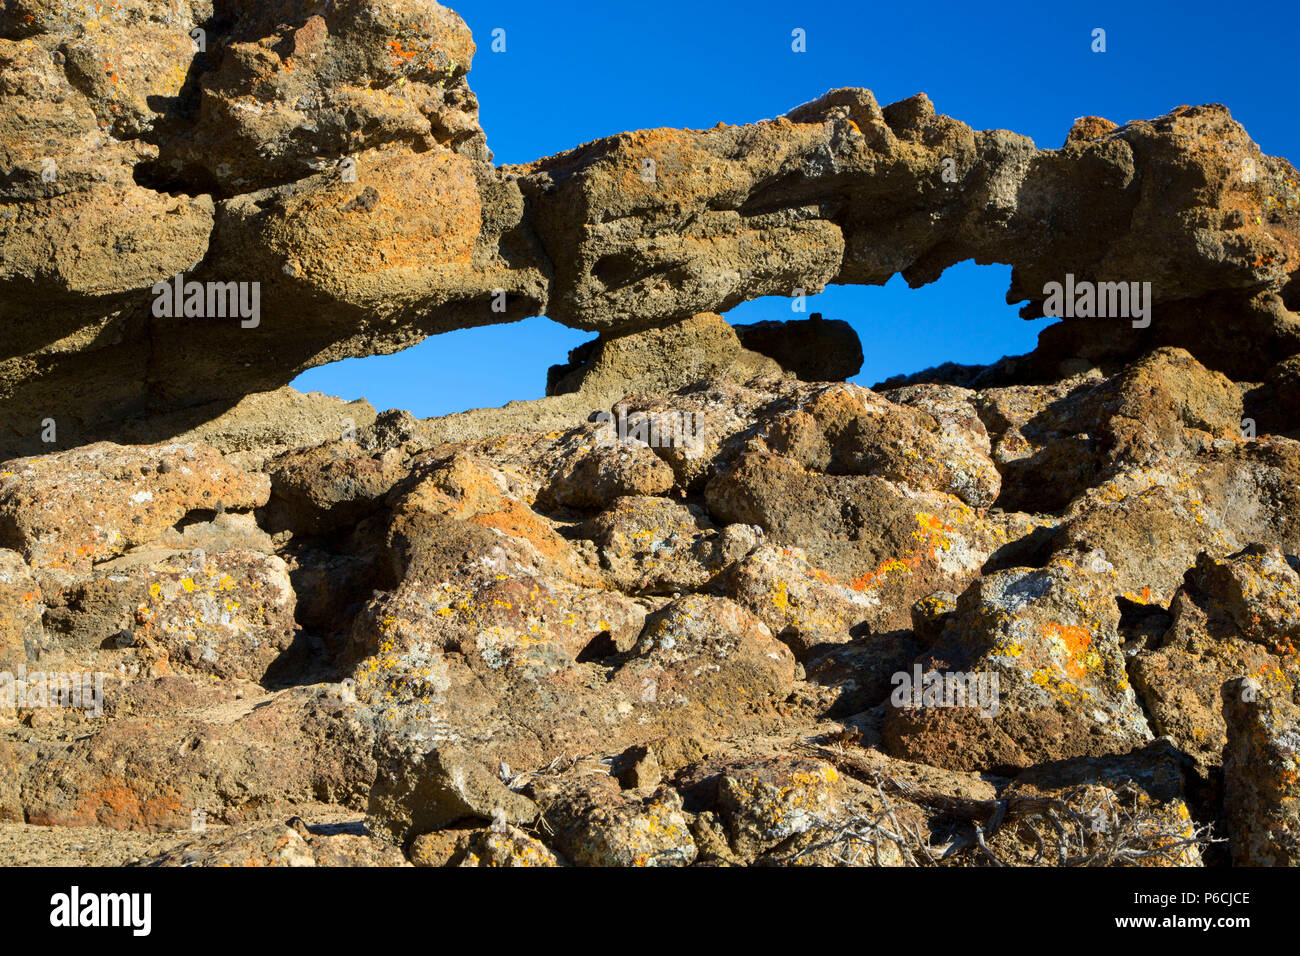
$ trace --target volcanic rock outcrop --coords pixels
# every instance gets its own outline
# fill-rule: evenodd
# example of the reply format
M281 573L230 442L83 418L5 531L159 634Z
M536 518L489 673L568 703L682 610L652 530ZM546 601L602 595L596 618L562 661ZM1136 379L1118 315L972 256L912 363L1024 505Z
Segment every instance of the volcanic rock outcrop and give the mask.
M866 89L838 89L775 120L699 131L664 129L622 133L528 165L493 168L466 78L476 47L459 16L429 0L372 6L356 0L157 4L139 0L104 6L15 0L0 15L0 399L0 452L23 453L122 437L123 420L173 413L149 431L154 440L175 437L179 410L190 427L212 420L249 393L274 390L308 367L347 357L396 351L438 332L538 315L611 337L728 309L749 298L814 294L830 283L883 283L897 273L919 286L963 259L1014 266L1008 299L1039 317L1050 281L1149 282L1156 317L1146 330L1096 320L1053 335L1060 352L1125 358L1152 344L1181 345L1212 367L1261 383L1273 364L1300 351L1300 327L1293 316L1300 265L1300 181L1289 162L1266 157L1222 106L1182 107L1166 116L1119 127L1093 116L1077 123L1060 149L1042 149L1010 131L977 131L938 113L923 94L882 108ZM201 282L203 304L159 312L155 283ZM60 438L41 445L51 419Z
M1300 709L1300 325L1296 324L1297 172L1261 154L1223 107L1182 108L1151 122L1078 121L1059 151L938 116L923 95L881 109L866 90L839 90L764 124L624 133L530 165L493 168L465 79L474 46L463 21L434 3L122 4L105 8L15 0L0 10L0 330L0 862L484 866L1295 864L1298 855L1296 722ZM1072 319L1046 328L1035 351L986 366L943 365L869 388L853 383L863 349L848 324L820 319L732 327L721 313L749 297L813 293L828 283L932 282L952 262L1011 263L1011 299L1040 316L1050 281L1151 282L1152 324ZM552 369L545 398L432 419L282 387L311 364L402 348L436 332L541 313L601 335ZM157 315L152 287L181 273L185 282L257 282L257 316Z

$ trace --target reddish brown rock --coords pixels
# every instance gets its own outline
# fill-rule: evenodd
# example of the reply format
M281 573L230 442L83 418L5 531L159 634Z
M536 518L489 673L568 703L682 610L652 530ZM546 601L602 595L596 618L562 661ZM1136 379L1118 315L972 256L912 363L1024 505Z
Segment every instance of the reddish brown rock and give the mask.
M120 446L104 442L63 453L5 462L0 470L0 543L21 552L34 567L78 568L119 555L134 546L151 542L191 513L249 510L267 503L270 487L264 475L251 475L225 462L217 451L201 445Z

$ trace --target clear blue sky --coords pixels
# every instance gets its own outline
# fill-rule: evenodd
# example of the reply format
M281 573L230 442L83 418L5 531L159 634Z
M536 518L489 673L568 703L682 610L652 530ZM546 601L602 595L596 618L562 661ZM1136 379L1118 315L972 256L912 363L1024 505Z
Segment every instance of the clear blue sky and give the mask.
M482 122L498 163L525 162L622 130L663 126L699 128L771 118L838 86L866 86L883 105L923 90L943 112L977 128L1004 128L1028 135L1042 147L1059 147L1076 116L1096 114L1118 122L1157 116L1181 104L1225 103L1266 152L1300 162L1300 127L1293 104L1295 37L1300 34L1300 3L1122 2L804 2L685 0L573 3L506 0L451 0L479 43L469 82L480 99ZM929 286L910 291L899 277L882 287L833 287L809 300L809 310L851 322L862 338L867 361L858 380L868 385L896 372L913 371L944 361L983 362L1032 349L1042 322L1023 322L1004 301L1010 267L963 263ZM569 349L592 336L537 317L514 324L448 333L393 356L349 360L306 372L294 385L429 416L542 395L547 365L563 361ZM749 302L728 314L736 322L791 317L788 299ZM1095 55L1090 48L1093 28L1107 30L1107 53ZM807 53L791 52L791 30L806 30ZM506 29L506 53L491 53L492 30Z

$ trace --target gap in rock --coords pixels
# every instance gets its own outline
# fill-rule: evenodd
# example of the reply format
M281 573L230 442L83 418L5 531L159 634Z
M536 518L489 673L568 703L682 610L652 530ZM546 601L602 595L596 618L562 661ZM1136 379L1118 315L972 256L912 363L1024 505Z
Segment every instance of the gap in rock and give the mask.
M407 410L420 419L486 407L499 407L510 401L537 399L545 395L547 371L551 365L566 362L570 350L594 337L590 332L567 328L541 315L512 323L457 330L430 337L417 345L396 354L347 359L308 370L289 383L300 391L318 391L350 401L365 398L380 412L392 408Z
M899 275L884 286L830 286L820 294L807 296L805 312L792 312L791 298L765 297L739 305L725 315L732 324L803 319L818 311L828 319L845 319L861 337L865 359L862 371L852 380L869 387L893 375L914 373L947 362L980 365L1032 351L1045 324L1019 319L1017 306L1004 304L1010 280L1010 266L981 266L969 261L950 267L937 282L912 290ZM397 354L348 359L306 371L290 384L301 391L320 391L346 400L367 399L380 411L395 407L425 418L544 397L549 366L566 363L570 350L594 338L593 333L570 329L541 315L513 323L458 330L434 336Z
M1012 269L1005 265L979 265L969 260L949 267L938 280L914 290L898 274L884 286L830 285L820 294L807 296L805 313L792 312L791 298L766 297L743 303L725 315L732 325L806 318L819 311L826 319L846 320L860 336L864 355L863 369L851 381L869 387L897 375L908 375L948 362L969 365L987 365L1005 356L1021 355L1034 349L1045 322L1020 319L1017 306L1004 303Z

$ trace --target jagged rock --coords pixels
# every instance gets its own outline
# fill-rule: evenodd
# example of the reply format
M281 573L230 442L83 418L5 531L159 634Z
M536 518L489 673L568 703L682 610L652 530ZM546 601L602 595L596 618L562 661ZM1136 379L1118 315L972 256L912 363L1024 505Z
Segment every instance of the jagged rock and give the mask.
M1182 345L1213 367L1241 376L1300 351L1300 325L1293 315L1298 216L1295 169L1264 155L1222 106L1182 107L1163 117L1110 129L1093 122L1051 151L1006 131L977 132L936 112L923 95L881 108L866 89L837 89L774 120L698 131L657 129L619 134L528 165L492 168L466 78L475 47L461 18L433 2L321 9L295 0L216 15L201 5L163 11L133 1L96 17L96 43L52 0L30 0L0 28L6 88L7 219L0 222L8 351L0 360L0 393L14 410L3 418L2 455L37 451L43 421L53 416L78 443L113 436L123 419L206 407L212 419L247 393L277 390L304 368L341 358L395 351L438 332L541 314L614 337L680 322L764 295L797 297L836 283L882 284L897 273L919 286L964 259L1012 263L1011 301L1027 301L1026 316L1040 317L1050 281L1150 282L1159 321L1135 330L1126 322L1062 322L1040 347L1040 366L1071 355L1130 357L1156 345ZM155 316L153 287L182 273L195 282L259 282L258 317ZM804 342L784 360L809 375ZM206 31L207 50L195 53L188 38L195 26ZM37 332L25 318L35 310L50 317ZM141 211L127 223L117 213L123 206Z
M766 321L735 326L736 333L746 348L775 359L781 367L804 381L815 382L842 381L849 379L860 371L863 359L862 347L858 335L848 323L841 320L825 320L820 313L813 313L808 320Z
M695 861L697 850L682 805L682 798L674 789L663 787L641 795L621 791L613 778L601 775L589 775L570 782L538 785L536 797L547 821L554 830L553 843L566 859L579 866L685 866Z
M775 639L759 619L725 598L700 595L686 595L648 617L630 661L616 679L639 688L653 687L654 700L677 706L697 708L719 716L744 708L747 703L778 699L790 691L794 678L794 660L790 650Z
M1078 563L1061 559L1042 569L1014 569L981 577L967 589L937 645L915 663L917 676L932 674L935 686L913 680L896 688L884 730L885 747L890 754L953 769L990 770L1022 769L1046 760L1127 752L1153 738L1128 678L1118 627L1120 616L1114 597L1115 568L1097 553Z
M291 0L260 8L187 5L168 11L133 1L93 14L93 44L81 19L48 0L34 0L6 17L0 35L6 82L4 166L15 171L4 191L10 213L0 224L0 280L6 287L0 319L11 347L0 359L0 392L16 409L1 422L3 456L38 450L43 419L56 418L66 441L114 437L123 418L210 405L212 418L248 392L277 389L306 367L350 355L394 351L438 331L512 319L543 311L549 264L522 223L526 214L519 186L492 169L466 78L475 46L459 16L435 3L403 2L378 9L347 5L327 9ZM154 313L154 284L183 273L189 281L259 283L258 316L168 318ZM53 316L39 335L23 330L34 309ZM80 384L80 400L65 401L69 381ZM190 44L193 29L202 30L203 51Z
M118 4L86 10L49 0L10 0L0 18L0 696L16 672L101 680L91 708L43 696L0 700L0 820L0 859L72 860L69 842L32 827L82 827L90 860L168 865L434 865L1052 865L1217 862L1204 826L1225 822L1236 863L1294 863L1300 522L1299 392L1300 178L1287 161L1263 156L1223 106L1183 107L1149 122L1081 118L1055 151L1005 131L974 132L917 96L882 108L865 89L837 89L776 119L740 126L621 133L527 165L493 168L467 77L475 46L464 21L437 3ZM1140 316L1068 319L1044 329L1034 352L981 367L950 364L869 389L843 382L861 367L862 346L847 323L811 320L732 327L719 313L759 295L799 299L832 284L926 283L968 259L1011 265L1010 300L1042 318L1051 282L1151 282ZM441 332L542 314L600 334L550 373L546 398L426 420L285 387L302 369L348 357L393 352ZM166 315L153 288L181 280L257 283L256 315ZM925 695L927 675L974 676L975 701ZM187 833L196 811L213 830Z
M1225 784L1224 805L1233 862L1237 865L1293 866L1300 857L1300 821L1297 817L1300 758L1297 745L1297 729L1300 725L1300 707L1291 699L1271 694L1247 678L1238 678L1223 685L1223 712L1227 729L1227 744L1223 751Z
M754 295L817 292L828 282L883 282L899 271L914 285L933 280L946 266L969 257L1013 262L1012 300L1031 299L1031 313L1040 314L1044 283L1063 280L1065 272L1121 281L1140 257L1158 302L1199 297L1225 288L1247 290L1265 275L1282 282L1281 260L1294 254L1294 212L1283 208L1268 229L1243 215L1206 215L1206 233L1223 237L1213 253L1190 237L1192 214L1262 200L1295 176L1287 163L1264 159L1222 107L1185 107L1159 119L1128 124L1099 139L1072 142L1059 151L1039 151L1027 139L1002 131L978 133L936 112L922 95L881 110L868 90L835 90L775 121L695 132L662 129L621 134L512 171L521 176L538 231L557 266L547 314L588 328L609 329L657 318L683 318L701 310L723 311ZM1198 194L1173 171L1186 163L1196 163L1211 188ZM1242 181L1240 160L1253 159L1261 172L1257 182ZM953 159L958 182L943 181L943 159ZM1243 251L1251 246L1274 257L1265 266ZM816 175L807 173L807 156L821 152ZM1212 138L1232 144L1231 150L1206 146ZM1176 283L1186 271L1189 288Z
M649 446L638 442L627 442L615 447L592 447L569 461L542 491L539 504L548 508L602 509L618 498L662 494L671 490L675 480L672 469L657 456Z
M507 789L473 752L457 745L441 744L424 754L401 748L394 750L384 748L378 759L379 773L370 791L366 822L368 831L404 846L415 837L467 819L492 820L496 818L515 825L533 822L538 808L526 797Z
M805 832L818 823L828 822L839 814L843 801L838 786L841 777L831 765L819 761L776 758L750 765L728 767L717 779L718 811L728 829L731 846L737 854L752 857L770 849L793 836Z
M1170 737L1198 763L1203 773L1221 765L1227 740L1222 705L1222 689L1231 679L1249 678L1265 693L1285 693L1300 677L1296 672L1295 641L1299 635L1300 577L1279 550L1256 545L1223 561L1202 552L1173 601L1171 626L1154 647L1136 650L1129 671L1157 734Z
M967 415L962 429L947 415L942 427L936 417L909 405L895 405L867 390L849 385L822 390L792 413L777 417L770 427L769 445L775 452L788 456L807 468L835 475L876 474L918 491L931 490L952 494L974 507L987 507L996 499L1001 481L988 455L989 447L984 429L972 413Z
M270 486L265 476L249 474L225 462L216 450L200 445L169 444L129 448L103 442L66 452L5 462L0 467L0 544L21 552L36 567L83 568L160 537L168 529L195 512L241 511L258 507L267 503Z

